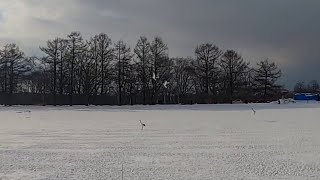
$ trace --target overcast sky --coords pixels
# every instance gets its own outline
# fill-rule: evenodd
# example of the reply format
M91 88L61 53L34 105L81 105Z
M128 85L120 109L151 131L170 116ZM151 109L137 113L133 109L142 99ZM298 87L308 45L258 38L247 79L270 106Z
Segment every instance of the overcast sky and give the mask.
M121 39L133 46L140 35L145 35L151 38L156 35L160 35L168 43L170 56L194 56L194 49L198 44L207 42L215 44L224 49L233 49L239 52L252 64L259 60L268 58L278 63L283 72L282 82L290 87L298 81L315 79L320 80L320 22L320 0L315 0L0 0L0 45L13 42L17 43L27 55L39 55L39 46L44 45L47 40L57 37L64 37L72 31L80 31L87 38L101 32L107 33L114 41Z

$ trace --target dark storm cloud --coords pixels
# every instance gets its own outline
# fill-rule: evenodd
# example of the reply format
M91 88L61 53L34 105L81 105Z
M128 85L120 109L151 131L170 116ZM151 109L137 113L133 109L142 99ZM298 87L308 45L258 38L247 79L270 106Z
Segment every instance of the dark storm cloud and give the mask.
M82 2L93 5L98 11L107 10L111 10L128 18L129 23L127 27L129 31L132 29L140 30L136 32L150 31L157 33L166 33L177 32L182 37L187 39L191 42L199 42L205 41L216 42L226 47L230 46L241 49L248 48L256 48L260 46L264 48L277 51L278 49L286 54L295 53L297 49L304 53L309 53L309 48L313 49L320 39L318 34L320 31L320 24L316 22L320 17L320 1L280 0L259 1L253 0L240 1L236 0L221 1L207 0L194 1L192 0L165 0L159 1L153 0L146 0L122 1L116 0L107 1L97 0L88 2L83 0ZM169 38L170 41L179 41L179 38ZM172 53L179 55L179 52Z
M203 42L210 42L218 45L224 49L231 48L240 52L243 56L254 64L254 62L268 57L277 62L283 70L284 74L283 82L290 85L299 80L320 78L320 74L316 67L320 67L320 62L318 56L320 36L320 25L318 21L320 17L320 1L314 0L270 0L266 1L250 0L136 0L71 0L67 1L59 0L53 4L49 1L29 0L24 2L31 8L35 7L46 12L41 16L35 14L32 21L38 29L43 28L38 39L43 39L69 33L69 31L80 30L86 37L101 32L107 32L114 40L123 39L133 46L140 35L146 35L150 37L157 35L161 35L170 47L170 56L193 56L195 46ZM21 37L29 40L31 38Z

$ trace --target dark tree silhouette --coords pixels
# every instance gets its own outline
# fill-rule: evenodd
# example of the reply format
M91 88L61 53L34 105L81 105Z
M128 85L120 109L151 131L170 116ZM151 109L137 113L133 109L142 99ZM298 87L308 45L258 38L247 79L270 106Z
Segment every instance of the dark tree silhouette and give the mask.
M81 32L73 32L69 35L68 36L68 50L69 56L68 54L69 68L69 75L70 73L69 82L69 105L72 106L73 104L73 98L75 83L74 85L75 77L75 68L77 61L81 55L83 53L86 46L80 33Z
M143 103L144 104L146 104L147 100L146 101L147 95L147 91L149 87L149 83L151 79L150 72L149 73L150 68L151 52L151 48L147 38L143 36L141 36L136 45L134 52L137 58L137 67L138 75L142 85Z
M311 93L319 93L320 92L320 88L319 84L317 80L313 80L309 82L308 87L308 91Z
M164 43L162 39L163 38L157 37L156 36L151 44L151 57L152 55L151 66L150 70L152 77L152 86L153 88L151 97L152 101L152 104L156 104L158 101L158 92L162 85L162 83L160 79L161 74L159 73L161 67L163 67L164 61L166 61L168 58L168 49L167 44Z
M227 84L226 84L228 92L229 100L229 101L232 105L234 98L234 94L237 89L241 86L244 80L244 76L248 68L249 63L245 62L241 56L236 52L232 50L227 50L223 55L221 59L220 66L223 72L223 75Z
M269 60L267 58L266 60L258 62L257 64L258 68L255 70L256 74L255 77L255 81L257 85L258 91L261 91L262 89L264 101L268 100L267 99L268 94L273 94L280 88L279 85L276 85L276 81L281 77L281 69L280 71L274 62L269 62Z
M0 48L0 103L9 105L14 104L59 104L64 105L83 104L87 105L92 104L146 104L201 103L232 103L235 98L247 101L256 99L260 101L262 97L266 101L273 100L280 91L280 86L275 83L282 73L273 62L266 61L259 62L256 68L251 67L239 54L232 50L223 51L219 47L212 44L199 44L194 52L195 58L189 57L170 58L168 54L169 49L166 43L158 36L153 38L151 43L146 36L140 36L133 50L123 41L112 42L109 36L103 33L94 36L87 41L83 39L80 32L73 32L65 38L58 38L48 41L46 45L39 48L44 53L44 57L26 57L16 44L9 44ZM319 86L316 81L312 81L307 88L302 84L296 86L297 92L318 92Z
M203 94L204 92L207 96L215 93L215 89L217 82L218 84L218 79L219 71L218 62L222 54L222 52L218 47L213 45L214 44L203 44L199 46L198 46L195 51L196 59L195 67L195 72L198 77L200 82L203 89Z
M55 39L47 42L47 47L40 47L40 48L47 56L46 58L45 56L46 63L47 63L53 66L53 88L52 92L53 96L53 104L55 107L57 103L56 98L57 79L57 67L59 56L59 43L60 43L58 38Z
M94 37L94 39L97 43L97 53L100 64L101 69L100 72L101 84L100 88L101 90L100 94L103 95L104 95L105 91L106 75L108 74L107 72L109 69L110 64L113 58L113 54L114 50L111 46L112 44L111 40L106 34L102 33Z
M173 83L175 91L175 93L177 97L177 102L178 104L181 103L181 99L189 93L193 93L194 92L193 89L192 78L193 68L191 62L193 61L189 58L173 58L172 60L174 64L173 69Z
M65 63L67 63L66 58L67 60L68 51L67 46L68 48L68 41L65 39L60 38L58 39L59 43L58 45L59 61L58 65L59 73L59 94L61 97L64 93L64 88L66 83L65 81L66 77L65 79L66 72L64 71L68 68L65 68L67 64Z
M307 92L307 87L306 87L304 82L300 82L296 83L294 87L294 91L297 93L303 93Z
M16 89L16 87L18 83L18 77L27 72L31 70L31 68L28 64L27 60L24 56L24 53L20 51L19 47L15 44L7 44L9 45L5 45L4 49L1 52L1 61L0 63L1 67L5 73L5 80L4 78L5 84L5 92L8 96L7 95L8 101L5 103L8 105L12 105L12 100L13 94ZM9 88L6 87L9 86Z
M123 92L126 81L126 80L130 75L126 74L131 71L129 71L132 55L130 51L131 51L129 47L122 41L117 41L119 42L115 43L115 56L117 63L116 68L117 66L117 74L118 92L118 105L122 106L122 100Z

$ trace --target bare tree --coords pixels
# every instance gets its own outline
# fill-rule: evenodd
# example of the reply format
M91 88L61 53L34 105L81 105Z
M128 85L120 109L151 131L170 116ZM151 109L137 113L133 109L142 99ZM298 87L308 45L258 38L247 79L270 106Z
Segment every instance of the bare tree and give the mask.
M118 105L122 106L122 97L125 84L125 80L130 76L127 73L131 71L129 70L132 57L131 50L124 42L120 40L116 43L115 44L115 56L117 63L116 62L117 71L117 75L118 95Z
M112 43L111 39L105 34L103 33L100 34L94 37L94 39L97 43L97 53L100 63L100 69L101 67L100 74L101 82L100 93L102 96L105 92L106 74L107 74L106 72L109 68L111 62L113 58L113 55L114 49L111 47Z
M86 46L86 45L83 41L83 39L80 33L81 32L73 32L69 35L68 36L68 42L69 56L69 68L70 77L69 82L70 80L69 87L69 94L70 106L74 105L73 104L73 99L74 89L75 83L74 85L75 75L75 65L77 60L79 60L80 55L83 53Z
M157 94L161 94L163 97L163 103L166 104L171 102L172 85L172 81L174 81L173 77L174 69L173 71L174 64L172 60L168 56L164 56L161 60L158 67L157 86ZM168 98L169 100L169 101L167 100Z
M201 44L201 45L197 47L195 51L196 59L195 67L195 72L198 77L203 88L204 92L206 95L213 94L215 94L215 89L216 85L218 82L218 76L219 72L218 61L222 55L222 51L216 46L212 44ZM210 92L210 87L212 87L211 90L211 94Z
M227 50L223 55L221 59L220 66L223 72L224 79L225 79L228 92L229 100L231 104L233 103L234 93L237 89L243 85L244 77L248 67L249 63L245 62L241 56L236 52L232 50Z
M129 98L129 104L132 105L134 104L135 100L134 98L137 93L137 86L138 77L137 64L135 63L130 63L126 69L127 69L125 73L124 74L124 90L123 90Z
M294 91L297 93L305 93L307 90L307 88L304 82L299 82L297 83L296 83L294 87Z
M136 45L134 52L136 54L138 61L136 64L137 64L137 70L139 75L139 79L140 79L142 84L143 104L146 104L146 98L147 90L149 86L149 83L151 78L149 70L150 69L151 51L150 43L149 43L147 38L143 36L141 36Z
M59 72L59 95L62 96L64 91L66 70L68 68L64 67L67 65L66 63L68 56L67 58L68 52L68 40L60 38L57 40L59 41L58 45L59 61L59 68L58 66Z
M111 104L134 104L140 101L144 104L194 102L208 102L206 103L232 101L236 97L245 100L255 97L257 92L266 99L271 98L272 92L278 88L276 83L281 74L276 65L266 60L258 63L258 69L249 68L248 65L239 54L232 50L224 52L218 47L212 44L200 44L194 51L196 58L169 58L167 44L159 37L155 37L151 42L144 36L140 36L132 54L130 47L121 40L114 44L106 34L102 33L91 38L85 42L79 32L73 32L65 38L58 38L48 41L45 47L39 48L45 53L45 57L38 58L26 58L16 45L10 44L0 49L0 90L9 101L4 103L12 104L13 100L12 96L16 93L31 93L33 99L41 98L41 103L48 103L48 97L53 97L53 105L58 103L65 104L63 95L69 95L70 106L75 103L88 105L92 103ZM314 81L309 84L309 88L297 86L296 88L301 92L316 92L319 88L318 82ZM34 69L26 74L31 65ZM31 63L32 59L36 59L37 62ZM30 103L40 103L34 100Z
M269 93L273 93L277 90L278 90L280 86L278 85L276 85L276 81L281 77L281 69L280 71L274 62L269 62L269 60L267 58L266 60L258 62L257 64L258 68L254 71L256 72L255 77L255 81L257 85L258 90L262 90L263 92L264 101L266 101L267 97Z
M83 66L81 66L82 70L81 72L82 72L81 76L83 76L83 80L82 84L83 88L82 87L84 96L85 94L86 100L86 105L88 106L90 103L90 98L92 94L93 94L95 90L95 86L97 82L97 78L95 70L96 61L94 51L86 50L83 54L82 59L83 57Z
M161 67L163 67L164 61L168 60L168 49L167 44L164 43L162 39L163 38L157 37L156 36L151 44L151 52L152 58L150 71L152 76L152 87L153 85L152 97L151 97L153 104L157 103L158 99L158 92L162 85L162 83L160 79L161 74L159 73Z
M173 58L172 60L174 64L173 69L173 75L174 85L173 83L176 92L177 98L177 103L179 104L181 101L181 97L184 97L187 93L191 93L193 92L192 75L193 69L191 64L192 60L189 58Z
M9 45L5 45L4 49L0 51L1 57L1 66L4 70L6 73L5 81L9 84L9 89L6 89L6 93L8 93L8 96L9 100L7 103L8 105L12 105L12 101L13 93L15 90L18 83L17 81L19 76L28 71L30 71L30 67L26 61L26 58L24 58L24 54L19 48L16 44L7 44Z
M313 80L309 82L308 87L308 91L312 93L318 93L320 89L320 88L319 84L317 80Z
M90 39L91 40L87 42L88 51L87 49L87 57L88 55L93 62L94 60L94 65L93 69L94 74L92 75L94 76L93 81L93 95L94 99L95 99L98 93L99 87L102 83L100 83L100 77L99 75L101 74L100 71L99 52L98 49L98 39L96 35L95 37Z
M40 59L36 58L31 58L30 61L33 66L33 68L31 72L28 76L32 81L31 85L34 92L35 93L40 95L41 97L41 102L39 102L43 105L46 104L45 97L45 95L53 91L52 90L51 86L52 86L51 80L52 78L52 72L50 72L52 69L45 58L46 57L44 57Z
M57 67L59 55L59 47L58 49L59 43L59 39L57 38L55 39L47 42L47 47L40 47L40 49L48 56L45 58L43 58L47 61L45 62L53 66L53 88L52 92L53 96L53 104L55 107L57 102L56 100L56 96L57 78Z

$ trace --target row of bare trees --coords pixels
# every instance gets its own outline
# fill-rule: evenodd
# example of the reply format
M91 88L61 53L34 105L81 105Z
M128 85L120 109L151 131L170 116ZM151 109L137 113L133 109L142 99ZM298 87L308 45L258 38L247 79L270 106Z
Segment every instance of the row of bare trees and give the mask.
M6 104L18 103L13 100L13 95L22 93L26 96L30 95L35 96L27 103L34 104L39 103L56 105L61 104L116 104L120 105L127 104L149 104L204 103L231 103L238 99L245 101L266 101L271 100L279 96L281 87L276 83L282 74L275 63L265 60L259 62L253 67L242 58L240 54L233 50L223 50L212 44L201 44L195 48L195 58L169 58L167 44L159 37L155 37L150 41L145 35L139 38L133 50L124 41L113 42L108 35L102 33L93 37L88 40L84 40L79 32L73 32L65 38L58 38L48 41L45 47L39 47L46 56L39 58L29 58L24 55L15 44L9 44L2 48L0 52L0 88Z
M317 80L313 80L311 81L307 84L304 83L306 82L300 82L296 83L296 85L294 87L294 91L298 93L320 93L320 86Z
M8 44L3 47L0 51L0 88L1 94L3 94L6 96L5 101L3 101L4 104L11 105L12 102L7 100L10 100L13 96L14 92L18 91L17 87L18 88L17 84L24 74L31 70L31 68L30 59L25 57L23 52L21 51L20 50L18 46L14 44Z

